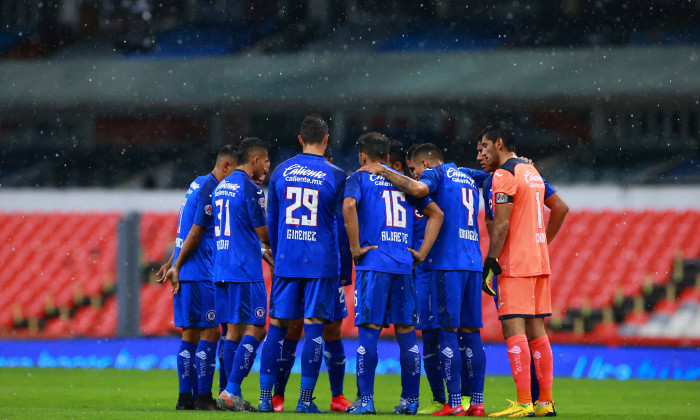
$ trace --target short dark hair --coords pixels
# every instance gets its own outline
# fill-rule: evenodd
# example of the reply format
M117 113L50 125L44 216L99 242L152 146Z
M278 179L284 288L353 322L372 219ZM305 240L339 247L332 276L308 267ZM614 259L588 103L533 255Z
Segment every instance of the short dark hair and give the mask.
M417 144L415 143L407 150L406 155L407 160L412 160L413 156L413 155L420 144Z
M248 137L243 139L237 148L236 155L237 160L239 165L247 163L259 152L262 151L268 152L268 146L266 142L259 138L255 137Z
M405 150L402 142L397 140L390 140L389 145L390 149L389 153L389 157L390 163L398 162L401 163L403 170L405 171L407 167L406 160L406 150Z
M371 132L363 135L358 138L357 143L358 149L361 153L365 153L371 160L383 160L388 157L390 149L388 138L382 134L377 132Z
M484 137L489 140L495 142L498 138L502 138L506 151L515 152L516 142L514 130L510 125L503 122L491 123L483 129L479 135L478 140L479 142Z
M434 162L435 161L444 161L442 154L439 148L435 145L431 143L425 143L417 146L413 152L411 156L412 160L419 157L424 158L428 161Z
M216 159L217 161L221 158L225 156L234 157L232 158L237 158L236 150L235 149L233 145L229 144L227 144L221 148L217 154Z
M305 144L318 144L322 142L324 137L329 133L328 125L319 114L312 114L304 117L300 130L300 134Z

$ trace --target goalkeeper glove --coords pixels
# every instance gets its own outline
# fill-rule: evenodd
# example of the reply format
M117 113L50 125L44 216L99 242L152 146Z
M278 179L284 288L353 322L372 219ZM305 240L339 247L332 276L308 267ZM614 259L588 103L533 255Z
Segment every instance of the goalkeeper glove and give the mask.
M497 258L487 257L485 260L483 268L482 286L482 290L489 295L495 296L496 294L492 287L493 277L501 274L502 270L499 264Z

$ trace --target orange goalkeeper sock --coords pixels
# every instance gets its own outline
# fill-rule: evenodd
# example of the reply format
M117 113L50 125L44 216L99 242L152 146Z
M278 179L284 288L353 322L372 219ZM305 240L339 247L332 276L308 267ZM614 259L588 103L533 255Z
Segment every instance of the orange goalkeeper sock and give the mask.
M540 388L540 393L539 402L552 402L553 368L553 356L549 340L547 335L544 335L530 342L536 373Z
M517 395L517 402L523 404L527 404L532 402L530 386L530 351L526 337L523 333L506 339L507 350L513 376L516 385Z

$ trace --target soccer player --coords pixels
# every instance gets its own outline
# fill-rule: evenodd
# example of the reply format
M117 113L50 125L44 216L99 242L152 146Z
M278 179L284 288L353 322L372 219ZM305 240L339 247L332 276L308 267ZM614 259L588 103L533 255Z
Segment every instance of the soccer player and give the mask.
M338 241L335 226L336 216L341 209L342 197L345 185L345 172L330 163L323 157L328 141L328 124L316 114L304 117L298 138L303 152L286 161L276 168L271 177L268 192L269 196L268 217L272 250L275 262L275 275L272 286L270 304L270 325L266 342L261 354L260 399L259 411L273 411L271 399L273 387L279 367L278 360L290 320L303 318L305 338L302 350L302 365L301 392L296 411L306 413L322 413L312 400L322 361L324 323L333 319L334 296L338 280Z
M214 191L212 201L214 208L216 251L214 268L216 280L226 282L228 286L228 332L243 328L245 332L236 351L225 390L218 396L217 405L222 409L232 411L255 411L251 404L242 398L241 383L248 374L253 364L258 346L265 336L267 297L260 259L260 243L269 244L264 196L263 192L253 181L265 173L269 161L267 144L258 138L251 137L243 140L237 148L237 169L219 184Z
M231 145L226 145L219 151L213 171L207 175L197 177L190 185L180 209L178 221L175 248L170 260L158 272L164 273L159 282L170 281L172 286L175 326L182 328L182 338L177 358L179 385L179 398L176 406L176 410L211 410L217 408L211 394L215 364L216 350L219 334L215 304L213 265L214 226L212 217L211 194L218 183L234 170L235 154ZM193 391L197 399L195 403Z
M447 385L448 397L444 407L432 415L463 415L465 411L462 406L460 372L463 358L469 358L469 354L461 354L458 331L468 334L471 344L473 360L475 351L481 354L476 360L479 372L485 371L485 355L478 330L483 326L481 316L481 286L478 274L481 269L481 255L477 220L478 208L478 188L473 178L452 163L445 163L439 149L431 144L422 144L416 148L410 160L419 181L406 177L375 164L367 165L359 169L383 176L402 191L415 197L430 196L446 215L437 240L424 264L424 269L429 270L434 277L437 297L439 331L438 335L441 374ZM479 415L483 410L483 374L474 374L471 405L466 413L472 414L475 410ZM462 290L461 294L453 295L453 290Z
M563 223L565 217L568 212L568 207L552 185L543 179L545 191L544 196L544 205L550 209L550 216L547 225L547 244L551 242L558 232ZM484 203L486 203L485 214L485 223L490 237L493 224L493 191L491 186L493 173L497 168L481 152L483 148L480 139L477 143L477 160L481 165L483 170L491 174L488 179L484 182L482 192ZM539 383L537 379L537 375L531 375L531 382L530 387L533 401L539 400ZM492 285L492 290L497 290L497 276L493 276ZM535 371L534 358L531 358L531 372ZM498 308L498 299L494 295L494 303Z
M493 201L493 222L488 253L484 264L483 275L484 289L492 293L490 285L491 277L498 274L498 312L507 346L512 373L516 384L517 400L504 410L489 415L493 417L556 416L552 399L552 380L553 362L551 349L544 325L544 317L551 315L551 300L549 286L549 276L550 272L546 233L543 220L544 182L535 167L515 155L515 136L512 130L502 122L486 126L481 135L482 152L493 164L498 166L492 179ZM534 409L530 387L530 346L534 360L535 368L540 386L540 400Z
M401 377L402 391L399 405L393 409L396 414L416 414L419 402L420 366L420 356L415 334L415 290L412 275L412 266L423 262L435 242L442 223L443 213L430 199L417 200L406 195L382 177L364 172L356 172L349 177L346 185L343 212L352 255L356 265L355 324L358 328L359 342L357 353L357 372L362 404L349 414L374 414L374 377L378 359L377 346L380 330L385 325L394 324L400 349ZM386 164L389 153L389 141L384 135L372 132L358 138L359 160L361 165L372 163L380 165L387 170L393 172ZM413 212L416 207L428 217L424 240L419 250L413 250Z
M340 219L336 221L336 228L338 236L340 262L346 262L344 267L339 267L339 280L335 291L333 316L330 323L324 324L323 337L325 345L324 358L329 375L332 396L330 408L331 412L345 412L351 404L343 394L343 386L346 362L346 357L341 334L342 321L348 316L344 287L342 287L351 283L352 269L351 260L347 257L350 251L341 214L339 214ZM284 392L296 358L296 347L303 330L303 319L291 320L282 346L282 354L278 361L279 365L279 371L276 379L272 401L274 411L281 412L284 408ZM333 163L331 145L328 144L324 153L324 157L329 163Z

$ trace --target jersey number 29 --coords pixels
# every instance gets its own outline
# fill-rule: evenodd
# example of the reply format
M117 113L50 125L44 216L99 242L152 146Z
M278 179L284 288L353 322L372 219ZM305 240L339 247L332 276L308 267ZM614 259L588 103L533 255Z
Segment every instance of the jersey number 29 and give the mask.
M286 196L286 200L293 200L291 204L287 206L285 218L286 224L290 225L313 226L317 226L319 195L319 191L314 189L298 187L287 187ZM295 217L294 212L302 206L309 211L309 214L301 214L300 217Z

